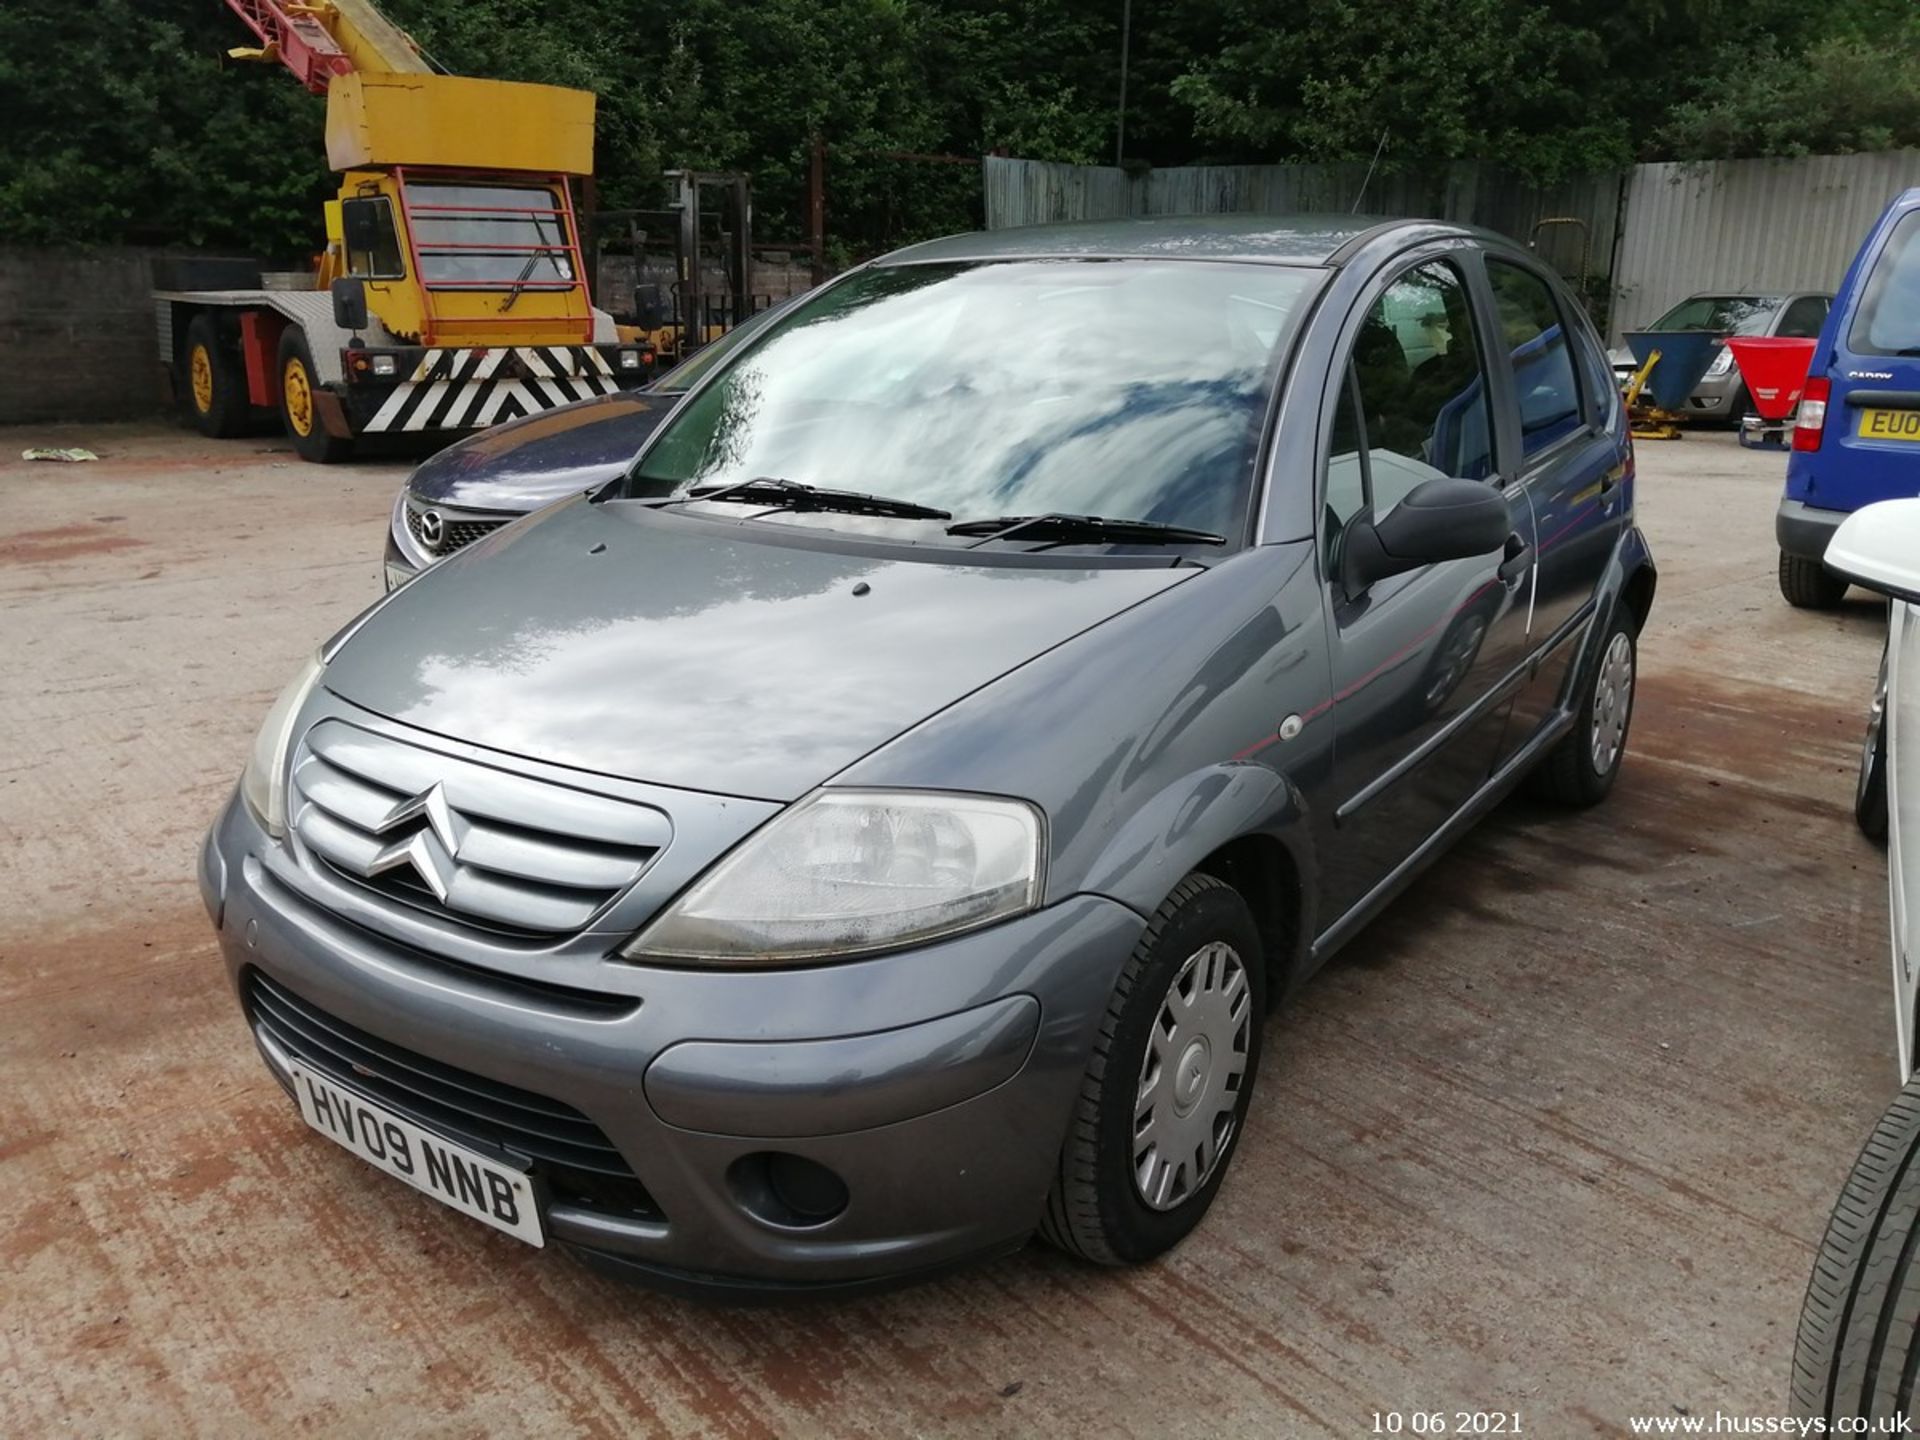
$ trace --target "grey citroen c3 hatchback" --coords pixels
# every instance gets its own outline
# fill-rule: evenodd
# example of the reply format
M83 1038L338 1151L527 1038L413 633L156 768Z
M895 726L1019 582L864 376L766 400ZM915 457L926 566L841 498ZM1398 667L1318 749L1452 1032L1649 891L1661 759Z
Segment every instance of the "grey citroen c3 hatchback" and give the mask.
M558 1244L631 1276L722 1289L845 1288L1015 1247L1035 1232L1095 1262L1146 1261L1190 1231L1226 1176L1255 1090L1267 1013L1517 783L1577 805L1604 797L1621 766L1654 567L1634 521L1633 453L1603 350L1561 281L1506 239L1441 223L1239 216L1006 231L925 243L846 274L762 328L681 398L621 477L493 532L393 593L324 646L276 702L202 855L201 882L253 1038L308 1124L386 1173L532 1245Z

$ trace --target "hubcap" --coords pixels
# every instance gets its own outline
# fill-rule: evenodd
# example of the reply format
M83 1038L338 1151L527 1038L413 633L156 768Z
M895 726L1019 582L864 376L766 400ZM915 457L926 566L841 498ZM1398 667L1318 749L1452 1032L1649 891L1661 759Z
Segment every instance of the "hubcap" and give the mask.
M302 362L297 356L289 359L285 367L282 386L287 418L294 432L303 437L311 433L313 425L313 402L310 384Z
M1634 659L1631 641L1623 631L1614 635L1602 660L1596 687L1591 732L1591 760L1596 774L1607 775L1617 760L1624 742L1631 710L1634 679Z
M211 358L205 346L197 344L191 350L189 364L191 392L197 411L202 414L210 412L213 401L213 379Z
M1215 1170L1232 1137L1251 1036L1251 993L1243 964L1231 946L1214 942L1190 955L1173 980L1155 1015L1139 1080L1133 1128L1133 1168L1137 1190L1144 1203L1157 1210L1172 1210L1199 1190Z

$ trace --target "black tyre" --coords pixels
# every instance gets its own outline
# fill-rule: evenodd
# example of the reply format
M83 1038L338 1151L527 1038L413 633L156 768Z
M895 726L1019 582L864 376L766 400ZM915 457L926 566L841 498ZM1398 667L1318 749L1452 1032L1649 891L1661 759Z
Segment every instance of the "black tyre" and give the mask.
M282 333L278 351L280 414L283 426L297 453L305 460L316 463L334 463L347 459L352 452L352 440L327 433L317 401L320 390L310 350L301 330L290 324Z
M1637 668L1637 638L1633 615L1623 606L1617 606L1610 626L1602 640L1598 659L1575 706L1575 727L1549 752L1529 778L1528 789L1539 798L1565 805L1584 807L1599 803L1612 789L1624 757L1632 714Z
M1784 598L1794 607L1810 609L1832 609L1840 605L1848 587L1847 582L1828 572L1821 562L1781 551L1779 559L1779 588Z
M1803 1301L1795 1348L1790 1404L1798 1416L1826 1418L1830 1429L1844 1417L1881 1417L1910 1412L1920 1356L1915 1319L1920 1319L1920 1113L1920 1082L1909 1083L1883 1114L1854 1165L1832 1213Z
M1887 841L1889 822L1888 793L1888 767L1884 724L1887 699L1888 658L1884 651L1863 745L1855 802L1855 816L1858 827L1867 838L1883 845Z
M178 366L175 389L184 412L202 434L215 438L230 438L244 432L251 416L243 374L237 354L222 341L213 317L200 313L189 322Z
M1156 912L1122 972L1102 1022L1066 1138L1041 1227L1043 1237L1067 1252L1100 1264L1135 1264L1155 1258L1185 1238L1206 1212L1230 1166L1259 1069L1267 984L1260 940L1249 909L1237 891L1211 875L1195 874L1185 878Z

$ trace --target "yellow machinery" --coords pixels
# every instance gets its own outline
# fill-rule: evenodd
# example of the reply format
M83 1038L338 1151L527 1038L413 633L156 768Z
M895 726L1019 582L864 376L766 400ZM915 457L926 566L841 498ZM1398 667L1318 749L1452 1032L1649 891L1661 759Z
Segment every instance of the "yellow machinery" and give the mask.
M413 42L366 0L226 0L260 41L234 57L280 63L327 102L326 141L330 166L343 175L339 195L326 205L326 246L308 277L267 277L244 264L189 262L158 290L162 355L189 414L208 435L237 434L261 409L276 409L299 454L318 462L342 458L361 434L461 432L647 380L654 362L648 345L622 341L610 317L591 305L570 182L592 172L595 98L588 91L440 74Z
M1637 439L1670 440L1684 438L1680 425L1686 417L1641 401L1650 375L1662 356L1661 350L1653 349L1631 378L1623 396L1630 417L1630 434Z

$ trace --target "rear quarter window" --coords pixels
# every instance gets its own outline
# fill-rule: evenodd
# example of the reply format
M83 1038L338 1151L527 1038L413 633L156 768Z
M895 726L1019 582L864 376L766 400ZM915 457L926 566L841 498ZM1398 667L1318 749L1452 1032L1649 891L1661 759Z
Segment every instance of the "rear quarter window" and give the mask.
M1920 354L1920 211L1911 212L1898 221L1866 281L1849 336L1849 346L1855 353L1885 355Z

